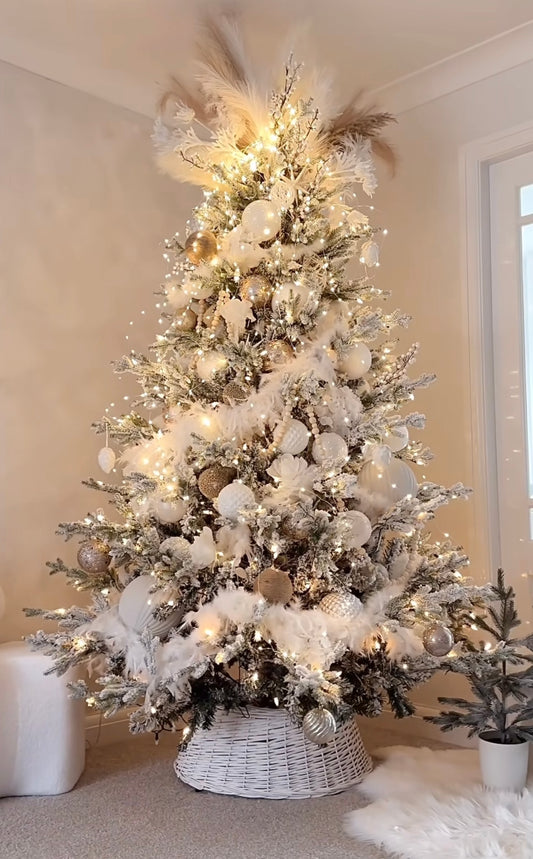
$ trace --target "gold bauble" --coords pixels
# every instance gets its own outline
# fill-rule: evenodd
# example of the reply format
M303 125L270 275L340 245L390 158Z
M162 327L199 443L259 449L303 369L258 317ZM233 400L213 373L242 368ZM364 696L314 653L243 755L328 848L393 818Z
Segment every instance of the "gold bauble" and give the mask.
M213 500L217 497L222 489L234 480L236 474L236 470L230 467L221 466L217 464L207 468L199 475L198 482L198 487L201 493L208 499Z
M264 308L268 303L272 294L272 285L268 279L262 275L258 274L253 274L246 277L242 283L239 291L241 298L249 300L255 308Z
M293 587L288 573L273 567L269 567L262 571L257 577L254 586L254 590L259 593L269 602L273 603L286 604L291 598L293 594Z
M217 253L217 241L215 235L209 231L198 231L190 234L186 240L185 245L185 253L190 262L196 265L213 260Z
M195 329L197 322L197 315L190 309L186 309L175 316L175 327L180 330L188 332Z
M222 395L224 402L230 405L232 405L243 402L248 398L250 391L247 387L235 381L231 381L224 387Z
M292 356L293 352L289 344L281 340L272 340L265 345L265 353L263 361L263 369L266 371L270 371L274 369L279 365L284 363Z
M85 572L93 574L102 573L107 571L111 562L111 556L109 553L109 546L101 541L89 541L82 544L79 549L77 555L78 564Z

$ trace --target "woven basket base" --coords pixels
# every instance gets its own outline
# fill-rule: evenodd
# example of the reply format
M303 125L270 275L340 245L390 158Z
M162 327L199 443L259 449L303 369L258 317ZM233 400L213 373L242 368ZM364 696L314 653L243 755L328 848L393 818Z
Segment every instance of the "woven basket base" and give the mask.
M199 790L245 797L283 799L319 797L341 792L358 783L372 770L372 761L365 749L355 720L342 726L327 745L319 746L306 739L300 727L294 725L286 711L250 707L248 716L235 712L219 711L212 729L198 729L187 747L180 752L175 762L175 772L182 781Z

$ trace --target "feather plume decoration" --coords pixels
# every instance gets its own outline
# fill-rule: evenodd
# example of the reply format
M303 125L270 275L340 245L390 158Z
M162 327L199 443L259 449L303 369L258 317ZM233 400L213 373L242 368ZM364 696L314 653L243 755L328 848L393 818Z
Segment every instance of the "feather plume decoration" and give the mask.
M198 41L198 59L195 86L188 86L176 77L171 78L171 85L159 100L159 114L153 134L159 167L177 178L212 189L214 182L212 167L223 163L228 146L242 151L264 135L270 124L270 95L274 87L273 79L260 79L244 48L236 17L227 13L208 13L204 18ZM291 58L286 68L286 74L293 77L293 94L296 99L311 100L317 109L309 125L307 151L311 157L351 151L356 143L367 142L372 151L392 167L395 160L392 148L382 137L383 128L394 120L392 116L369 105L364 106L359 92L341 108L334 107L329 79L321 73L302 74ZM219 176L217 180L220 189L221 181Z

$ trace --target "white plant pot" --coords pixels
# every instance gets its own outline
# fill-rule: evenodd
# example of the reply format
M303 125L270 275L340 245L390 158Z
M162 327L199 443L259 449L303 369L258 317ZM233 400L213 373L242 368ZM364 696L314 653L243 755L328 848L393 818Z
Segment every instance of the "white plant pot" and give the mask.
M529 743L525 741L511 744L505 744L497 741L498 735L496 731L486 731L479 735L479 751L482 776L485 787L495 790L506 790L518 792L522 791L526 783L528 770L529 750Z

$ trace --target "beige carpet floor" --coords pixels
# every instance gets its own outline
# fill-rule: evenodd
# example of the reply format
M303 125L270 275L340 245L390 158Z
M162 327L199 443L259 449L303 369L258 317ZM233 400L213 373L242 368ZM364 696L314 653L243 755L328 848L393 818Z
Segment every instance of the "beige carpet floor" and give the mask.
M360 844L346 836L343 830L344 814L365 803L355 789L336 796L313 800L276 801L233 798L195 791L177 780L173 772L174 738L167 735L157 748L150 737L131 738L125 742L88 749L87 768L74 790L61 796L0 799L0 859L353 859L389 859L388 855L371 846ZM364 730L367 748L406 742L401 737L372 728Z

